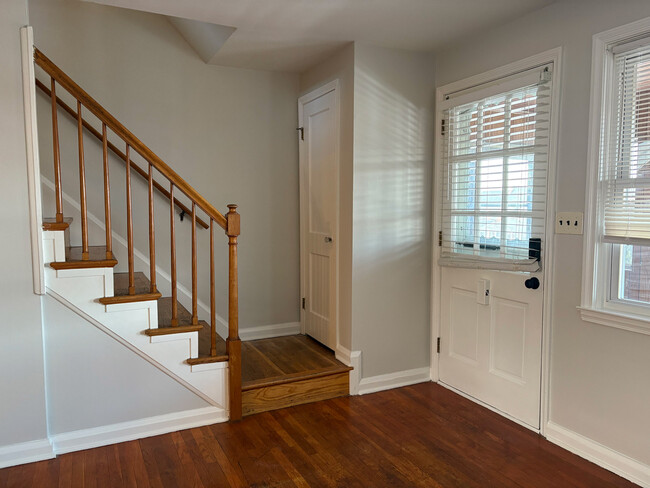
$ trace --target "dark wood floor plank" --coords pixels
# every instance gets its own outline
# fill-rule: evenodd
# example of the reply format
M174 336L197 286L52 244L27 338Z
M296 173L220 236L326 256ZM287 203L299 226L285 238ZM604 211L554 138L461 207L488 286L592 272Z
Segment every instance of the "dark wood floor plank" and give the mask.
M219 424L63 455L55 459L0 470L0 487L75 487L180 487L206 488L211 487L328 487L362 488L366 487L521 488L631 488L635 485L550 443L537 434L469 401L438 385L426 383L369 395L339 398L250 416L239 422Z

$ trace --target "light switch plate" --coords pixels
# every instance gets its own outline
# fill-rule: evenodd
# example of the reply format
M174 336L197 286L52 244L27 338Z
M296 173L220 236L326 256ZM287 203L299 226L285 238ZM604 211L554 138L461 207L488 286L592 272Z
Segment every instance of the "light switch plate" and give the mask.
M557 212L555 222L555 234L566 234L583 235L583 212Z

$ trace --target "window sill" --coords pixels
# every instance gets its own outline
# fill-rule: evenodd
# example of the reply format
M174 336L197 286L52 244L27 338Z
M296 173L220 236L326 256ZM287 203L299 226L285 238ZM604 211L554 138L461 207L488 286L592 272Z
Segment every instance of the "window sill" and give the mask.
M588 322L612 327L643 334L650 335L650 317L622 313L617 311L590 308L586 307L577 307L579 311L582 320Z

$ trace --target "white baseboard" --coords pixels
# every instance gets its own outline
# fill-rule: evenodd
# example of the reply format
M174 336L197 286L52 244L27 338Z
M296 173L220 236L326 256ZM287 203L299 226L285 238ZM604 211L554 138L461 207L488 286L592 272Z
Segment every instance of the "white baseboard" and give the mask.
M157 416L126 422L54 435L50 437L54 452L60 454L103 446L177 431L227 421L228 417L227 412L223 409L215 407L207 407L198 409Z
M361 379L358 392L361 395L390 389L424 382L431 381L429 367L424 367L415 369L375 376Z
M361 378L361 367L362 363L361 358L361 351L351 351L338 343L335 353L336 359L348 366L350 366L354 369L349 373L349 395L359 395L359 385Z
M545 429L546 438L551 442L576 454L645 488L650 488L650 466L649 466L600 444L595 441L549 421Z
M0 447L0 468L12 466L50 459L54 458L55 456L51 443L48 439L42 439L26 442L13 444Z
M288 323L284 323L244 328L240 328L239 333L241 340L246 340L246 341L276 337L300 334L301 332L300 322L290 322Z

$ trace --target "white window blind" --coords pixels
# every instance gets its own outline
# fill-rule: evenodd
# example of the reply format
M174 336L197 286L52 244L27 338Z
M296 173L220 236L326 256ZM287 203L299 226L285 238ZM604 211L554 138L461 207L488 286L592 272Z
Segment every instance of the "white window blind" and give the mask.
M535 271L540 268L541 245L544 241L550 116L551 76L550 65L454 95L448 95L442 105L444 122L442 188L442 249L440 265L506 270Z
M608 118L609 124L603 127L600 176L604 223L604 241L613 243L650 245L650 46L643 46L614 54L614 83L612 96L611 117Z

